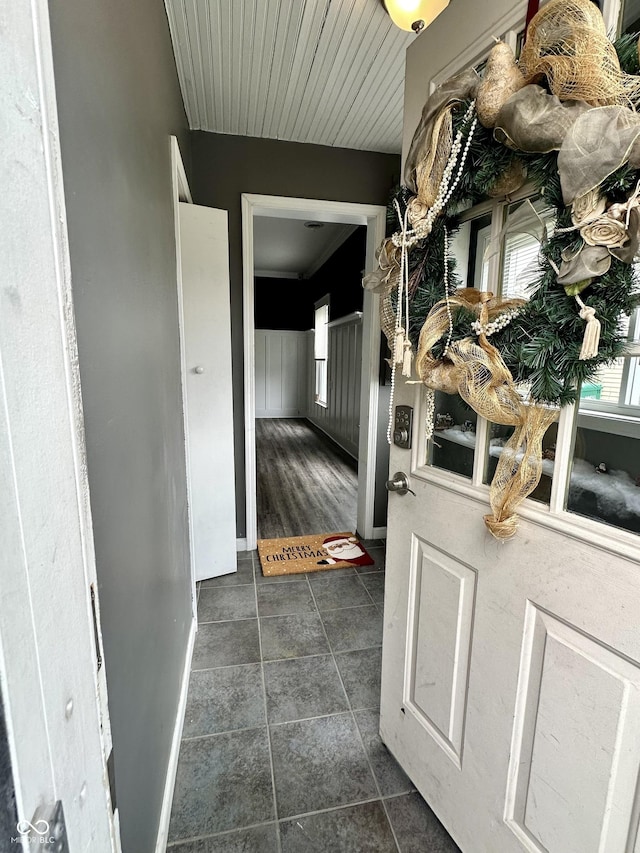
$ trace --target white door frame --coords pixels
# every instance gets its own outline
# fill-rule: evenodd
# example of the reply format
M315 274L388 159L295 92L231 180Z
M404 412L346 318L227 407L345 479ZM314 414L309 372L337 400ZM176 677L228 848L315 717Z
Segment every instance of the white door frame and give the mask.
M0 203L2 222L3 287L0 296L0 494L0 586L4 600L0 613L0 673L19 820L33 821L36 809L62 800L70 850L120 851L118 815L113 813L108 781L107 760L111 742L99 615L96 572L73 303L62 164L47 0L33 0L29 3L4 3L0 42L0 74L5 110L4 154L0 169L4 189ZM40 843L44 838L30 829L28 838ZM32 847L25 839L16 849Z
M171 154L172 190L176 255L176 278L178 309L179 342L181 371L181 395L183 419L187 499L187 513L189 537L189 552L191 585L192 619L197 620L197 599L194 550L189 450L189 428L186 402L187 370L184 325L183 292L179 206L180 202L193 204L192 197L177 137L170 136Z
M254 272L253 216L263 216L362 225L367 226L366 255L365 267L367 272L375 268L375 251L385 237L386 210L384 206L272 196L242 193L243 304L244 376L245 467L246 507L246 544L242 539L238 545L253 551L257 540L256 466L255 423ZM358 490L357 529L364 538L375 538L374 518L375 472L379 386L380 323L379 316L379 296L365 290L363 309L363 336L358 469Z

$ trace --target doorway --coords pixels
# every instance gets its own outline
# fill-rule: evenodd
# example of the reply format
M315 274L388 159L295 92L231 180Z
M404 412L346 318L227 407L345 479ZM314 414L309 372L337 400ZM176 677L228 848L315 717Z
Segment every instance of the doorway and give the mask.
M256 404L255 269L254 218L297 220L365 227L365 271L372 269L375 263L375 250L385 235L385 208L380 206L243 194L242 199L243 231L244 358L246 491L247 539L241 545L248 550L255 549L258 533L256 443ZM365 291L361 320L362 334L362 362L359 376L357 448L358 471L356 527L362 538L375 539L384 532L374 526L375 479L379 398L379 349L380 331L377 296Z
M337 530L355 531L357 524L357 472L362 360L362 280L366 251L366 226L254 216L254 274L257 512L258 537L264 540Z

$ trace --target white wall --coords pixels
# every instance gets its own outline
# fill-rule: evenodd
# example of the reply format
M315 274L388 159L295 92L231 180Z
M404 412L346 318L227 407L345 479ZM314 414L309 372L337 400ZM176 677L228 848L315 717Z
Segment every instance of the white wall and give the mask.
M323 407L314 402L315 392L313 345L313 334L308 334L308 373L309 381L308 402L308 418L339 445L354 457L358 458L359 414L361 381L360 377L362 354L362 322L360 314L353 314L329 324L328 393L327 407Z
M255 330L255 372L256 418L301 417L306 414L307 402L307 367L308 357L306 332L278 330Z

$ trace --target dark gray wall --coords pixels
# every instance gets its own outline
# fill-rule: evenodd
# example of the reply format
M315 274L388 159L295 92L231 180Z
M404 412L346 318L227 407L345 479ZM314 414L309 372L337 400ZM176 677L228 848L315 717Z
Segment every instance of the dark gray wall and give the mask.
M314 324L314 302L326 295L330 294L329 319L333 321L356 311L362 311L364 294L362 284L363 275L366 261L366 244L367 230L366 226L359 226L357 230L344 242L309 280L309 286L313 296L313 301L309 307L309 324L306 328L312 328Z
M334 320L356 311L363 311L363 293L362 280L365 263L367 226L359 226L356 230L333 254L311 278L298 280L262 277L254 277L254 320L256 329L289 330L305 331L313 328L315 303L326 294L330 294L330 321Z
M163 3L159 0L66 0L50 4L57 90L91 496L118 799L124 853L149 853L154 849L191 616L186 509L186 497L169 134L178 134L188 169L189 137L177 80Z
M245 535L245 496L243 386L242 261L241 230L241 194L245 192L281 196L386 205L392 188L400 173L400 156L304 144L223 135L197 131L192 133L193 192L196 203L229 210L231 300L236 470L236 497L239 538Z

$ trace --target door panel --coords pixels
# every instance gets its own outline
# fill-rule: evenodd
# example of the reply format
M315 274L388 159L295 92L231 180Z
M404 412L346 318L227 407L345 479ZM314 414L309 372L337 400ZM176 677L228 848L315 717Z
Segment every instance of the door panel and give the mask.
M514 738L508 790L507 818L521 834L532 841L534 850L547 850L553 843L570 853L574 851L625 850L629 832L640 757L640 666L574 627L528 602L525 620L523 651L514 728Z
M460 492L437 481L412 452L392 447L390 470L409 472L416 496L392 494L389 502L381 712L381 736L465 853L514 853L525 850L552 853L617 853L635 849L639 811L638 782L640 767L640 597L638 593L638 564L536 523L522 519L516 539L499 544L486 531L482 519L487 496L461 478ZM399 385L395 404L415 405L414 445L421 453L421 387Z
M468 676L468 671L475 586L475 572L470 568L437 551L426 542L414 536L412 555L410 590L411 610L409 614L408 634L410 645L408 651L405 703L450 756L454 763L459 766L461 755Z
M237 569L236 543L234 457L227 213L221 210L179 203L186 378L185 382L189 499L193 540L192 549L196 581L233 572Z

